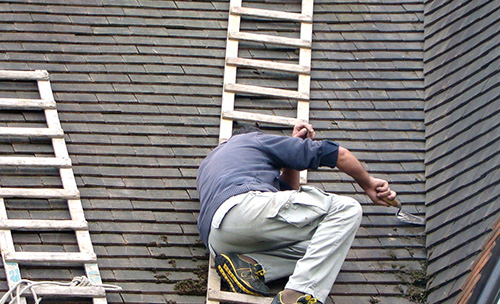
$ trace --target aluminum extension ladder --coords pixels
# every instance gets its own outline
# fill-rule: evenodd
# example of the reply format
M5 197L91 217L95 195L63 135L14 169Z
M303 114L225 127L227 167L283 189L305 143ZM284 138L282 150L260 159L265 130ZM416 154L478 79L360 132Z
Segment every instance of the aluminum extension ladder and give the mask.
M0 98L0 108L7 109L41 110L45 115L47 128L9 127L0 127L0 136L4 138L13 137L27 138L34 137L49 138L54 149L54 157L26 157L4 156L0 157L0 167L42 167L57 168L61 179L62 188L0 188L0 243L1 253L9 287L10 289L21 280L20 265L82 265L87 277L94 286L80 287L69 287L49 285L40 285L35 287L36 294L41 296L62 297L73 297L92 298L94 304L103 304L107 303L106 297L101 278L97 263L97 258L92 245L78 190L59 119L47 71L0 71L0 80L36 81L41 99ZM12 231L74 231L80 252L16 252L14 247ZM7 198L26 199L32 198L43 199L66 199L71 220L55 220L8 219L5 202ZM25 303L27 298L22 298Z
M233 129L233 121L237 120L289 126L293 126L300 122L309 122L310 81L312 46L313 6L313 0L302 0L301 13L259 9L242 6L242 0L231 0L230 2L223 89L219 141L221 143L229 139ZM236 94L252 94L297 100L297 117L288 117L269 115L234 110ZM298 75L297 90L265 87L237 83L237 69L239 68L252 68L292 73ZM242 58L238 57L239 41L246 41L292 47L299 50L299 59L297 64ZM252 17L300 23L300 38L293 38L271 35L266 35L240 31L241 17ZM221 281L214 267L214 261L210 256L207 292L207 304L213 304L221 302L244 303L270 303L273 299L269 297L260 297L243 294L221 291ZM301 184L307 182L307 171L302 171L300 177Z

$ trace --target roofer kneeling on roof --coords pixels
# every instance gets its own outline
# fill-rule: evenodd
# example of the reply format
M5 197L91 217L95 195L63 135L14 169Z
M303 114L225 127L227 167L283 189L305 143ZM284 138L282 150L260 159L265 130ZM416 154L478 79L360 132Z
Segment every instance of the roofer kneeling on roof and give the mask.
M201 203L198 226L202 240L214 257L217 271L234 292L268 296L270 290L264 283L289 276L285 289L276 296L272 303L324 303L339 272L361 222L362 212L360 204L352 198L326 193L312 186L299 186L299 170L316 169L320 166L336 167L353 178L375 204L388 206L381 198L393 200L397 194L390 189L387 181L372 177L350 151L329 140L314 141L315 133L312 125L305 123L295 125L291 137L265 134L256 128L238 130L228 141L221 144L209 154L199 167L197 185Z

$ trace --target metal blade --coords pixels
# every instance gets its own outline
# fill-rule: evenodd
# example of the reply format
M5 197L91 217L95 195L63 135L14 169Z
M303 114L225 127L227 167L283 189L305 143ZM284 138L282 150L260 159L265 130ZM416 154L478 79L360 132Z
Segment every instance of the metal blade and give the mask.
M400 221L416 225L425 225L425 219L422 218L418 216L414 215L410 213L405 212L400 209L396 212L396 216Z
M413 214L402 211L402 205L398 198L396 198L392 201L386 198L383 198L383 200L392 206L398 208L398 211L396 212L396 216L400 221L416 225L425 225L425 219L422 218Z

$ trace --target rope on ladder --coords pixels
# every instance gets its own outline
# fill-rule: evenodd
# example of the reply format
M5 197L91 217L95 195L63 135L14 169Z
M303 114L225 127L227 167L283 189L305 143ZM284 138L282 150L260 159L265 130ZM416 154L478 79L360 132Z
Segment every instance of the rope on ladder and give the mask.
M37 282L25 279L21 280L14 285L9 290L0 300L0 304L21 304L21 298L24 293L28 291L31 293L33 298L34 298L35 304L39 304L41 302L42 298L37 295L33 287L41 285L51 285L71 287L101 287L107 290L119 290L123 289L119 286L108 284L95 284L90 281L86 276L77 276L79 277L74 277L72 281L68 283L61 282L47 281L43 281ZM10 297L10 300L7 299Z

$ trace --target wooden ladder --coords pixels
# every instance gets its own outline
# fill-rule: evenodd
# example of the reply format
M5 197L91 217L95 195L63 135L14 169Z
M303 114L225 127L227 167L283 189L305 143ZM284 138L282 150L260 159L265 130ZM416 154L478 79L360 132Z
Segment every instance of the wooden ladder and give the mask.
M92 297L95 304L102 304L107 303L105 293L97 263L97 259L93 249L78 190L59 119L47 71L0 71L0 80L36 81L41 99L0 98L0 108L5 109L34 110L40 110L44 112L47 128L17 127L0 127L0 136L6 138L10 137L29 138L41 137L50 139L54 152L54 157L26 157L4 156L0 157L0 167L47 167L57 168L61 179L62 188L0 188L0 243L1 253L9 287L11 288L22 280L19 265L82 265L87 277L94 286L80 287L68 287L49 285L40 285L35 287L36 294L41 296L80 297ZM79 252L16 252L12 235L12 231L74 231ZM8 219L5 200L10 198L23 199L62 199L67 201L70 219L52 220Z
M289 12L246 7L242 7L242 0L230 0L227 39L220 127L219 142L221 143L231 138L233 127L233 121L238 120L288 126L293 126L300 122L309 122L310 81L312 46L313 6L313 0L302 0L301 13ZM240 111L235 111L236 94L252 94L297 100L297 117L287 117ZM293 90L258 86L238 83L237 78L237 68L251 68L298 74L297 90ZM298 49L299 55L298 63L286 63L268 60L259 60L248 58L242 58L238 56L239 44L242 41L256 42L291 47ZM300 38L293 38L240 31L241 17L251 17L300 23ZM252 296L243 294L221 291L221 281L214 267L213 257L210 256L207 293L207 304L213 304L221 302L244 303L270 303L273 298ZM300 180L302 184L307 182L307 171L301 171Z

